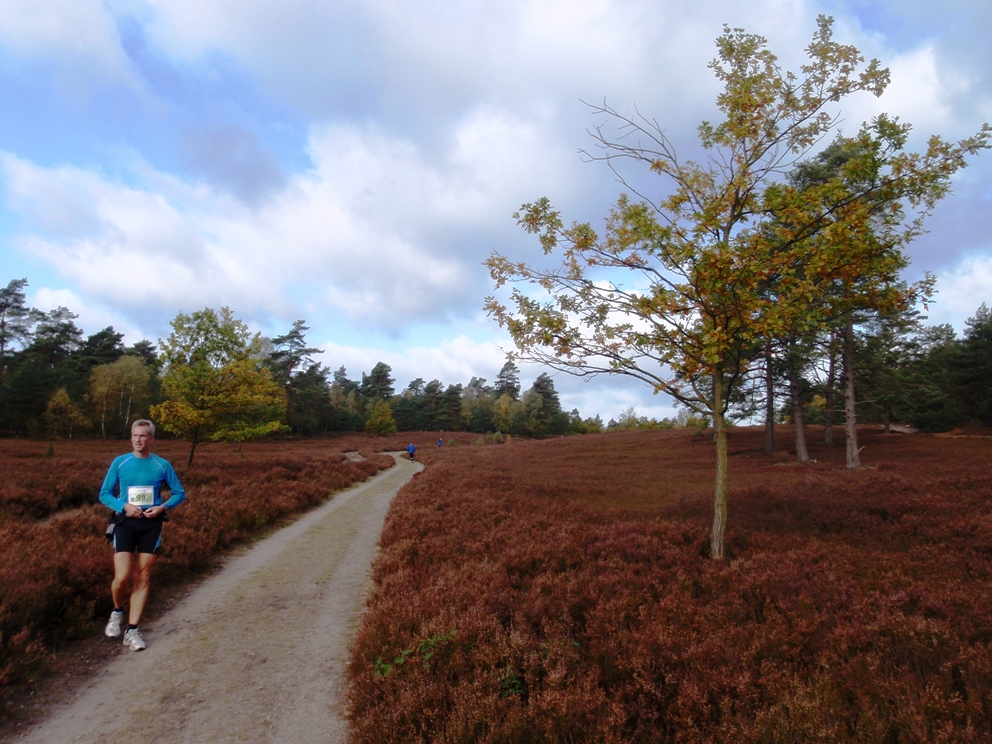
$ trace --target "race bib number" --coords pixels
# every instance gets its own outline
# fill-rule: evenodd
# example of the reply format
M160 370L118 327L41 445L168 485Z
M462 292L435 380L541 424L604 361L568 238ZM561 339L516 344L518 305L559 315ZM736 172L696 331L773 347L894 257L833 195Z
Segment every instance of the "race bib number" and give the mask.
M128 503L141 507L154 506L154 486L128 486Z

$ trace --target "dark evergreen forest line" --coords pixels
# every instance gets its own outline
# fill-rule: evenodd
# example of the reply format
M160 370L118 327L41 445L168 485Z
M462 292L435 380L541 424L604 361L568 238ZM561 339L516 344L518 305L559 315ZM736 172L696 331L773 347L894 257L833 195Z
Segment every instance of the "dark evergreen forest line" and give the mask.
M284 335L262 341L256 365L284 390L283 431L296 436L318 436L347 431L466 431L539 437L601 430L705 425L705 419L684 410L676 419L650 420L630 409L604 426L599 416L582 419L579 410L563 411L552 377L543 372L526 391L521 389L518 367L508 361L492 380L474 377L464 385L417 378L398 391L390 367L382 361L353 380L343 366L335 371L312 358L320 350L307 346L305 321L299 320ZM0 289L0 435L36 437L126 437L130 421L148 415L149 409L168 398L161 381L168 370L156 344L146 339L127 347L112 325L87 336L76 324L77 316L64 306L44 313L28 306L25 294L27 279L17 279ZM908 423L930 432L972 426L992 426L992 312L983 304L969 321L960 339L949 325L928 326L912 312L893 315L866 314L857 324L854 360L859 423ZM735 418L753 420L761 410L771 410L776 420L823 424L837 421L837 402L843 399L841 365L837 338L825 336L805 349L799 370L789 344L774 349L735 403Z
M261 351L254 363L284 389L284 432L303 437L354 431L460 431L541 436L603 430L599 417L583 420L578 411L564 412L551 376L540 374L529 389L522 391L517 366L508 361L492 381L474 377L465 385L418 378L397 392L390 366L381 362L352 380L343 366L334 371L312 358L320 350L307 346L305 320L295 322L285 335L261 340ZM64 306L45 313L28 306L24 291L28 281L19 278L0 290L0 433L7 436L70 438L75 437L125 438L131 421L148 415L150 409L168 398L162 382L169 369L158 345L146 339L125 347L122 334L110 326L88 336L76 325L77 316ZM383 402L389 417L382 420Z

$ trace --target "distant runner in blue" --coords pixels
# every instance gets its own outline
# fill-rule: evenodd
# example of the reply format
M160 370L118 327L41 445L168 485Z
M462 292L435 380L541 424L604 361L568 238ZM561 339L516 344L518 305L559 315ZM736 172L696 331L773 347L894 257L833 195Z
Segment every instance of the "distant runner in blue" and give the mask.
M407 449L408 455L412 463L415 459L415 455L416 447L412 442L408 445Z
M438 439L437 444L438 448L442 448L443 444L443 440L442 439Z
M147 420L138 420L131 426L132 453L117 457L110 466L100 491L99 500L113 511L115 526L113 532L114 562L115 575L111 587L114 608L105 630L106 636L115 638L121 636L126 583L133 577L130 594L128 625L123 640L124 646L138 652L146 647L138 626L149 592L152 565L161 542L162 526L167 517L166 513L185 501L185 492L171 464L164 459L150 452L155 433L154 423ZM163 504L160 489L164 483L171 492L171 497Z

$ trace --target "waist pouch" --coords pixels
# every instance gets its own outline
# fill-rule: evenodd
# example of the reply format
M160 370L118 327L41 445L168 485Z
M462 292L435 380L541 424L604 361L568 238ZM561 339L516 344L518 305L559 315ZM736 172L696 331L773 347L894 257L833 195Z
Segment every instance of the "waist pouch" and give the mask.
M104 534L108 542L112 542L116 526L122 523L127 519L126 515L120 512L111 512L108 518L108 523ZM169 521L169 517L168 512L164 512L157 518L164 522Z

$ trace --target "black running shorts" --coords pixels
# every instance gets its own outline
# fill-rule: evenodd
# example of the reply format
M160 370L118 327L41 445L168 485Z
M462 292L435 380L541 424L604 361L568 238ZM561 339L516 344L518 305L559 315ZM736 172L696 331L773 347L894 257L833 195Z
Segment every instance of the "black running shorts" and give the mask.
M116 525L113 543L115 553L125 552L132 553L146 553L155 554L160 546L163 523L162 517L152 518L143 517L139 518L126 517L121 523Z

